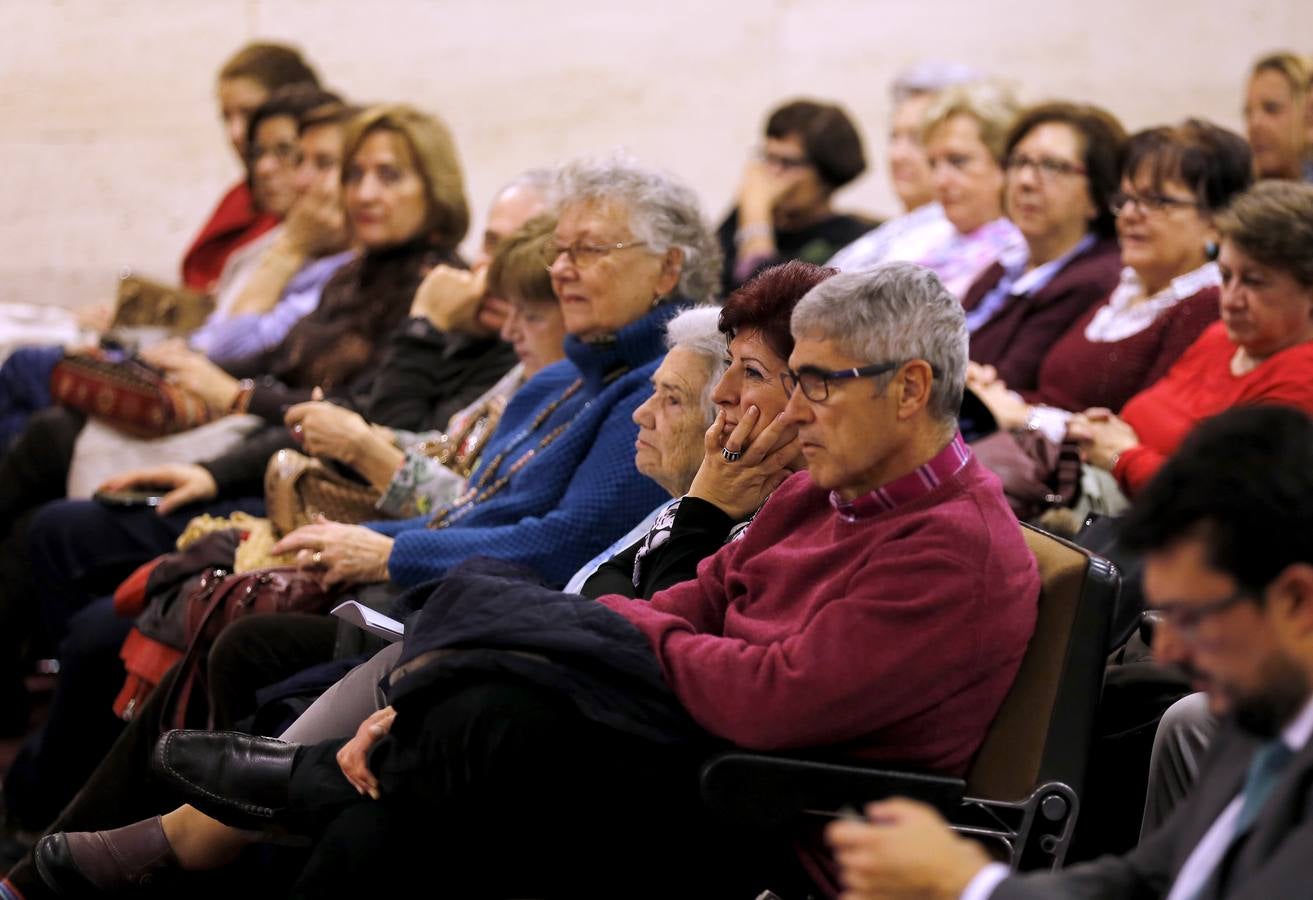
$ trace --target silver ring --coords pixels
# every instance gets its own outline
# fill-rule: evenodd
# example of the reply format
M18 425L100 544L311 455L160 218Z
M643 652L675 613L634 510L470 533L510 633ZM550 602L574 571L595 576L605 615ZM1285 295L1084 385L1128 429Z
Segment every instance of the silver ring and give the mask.
M311 557L311 561L313 565L318 566L322 565L322 551L316 549Z
M722 455L727 462L733 463L740 459L742 455L742 451L730 451L727 447L722 450Z

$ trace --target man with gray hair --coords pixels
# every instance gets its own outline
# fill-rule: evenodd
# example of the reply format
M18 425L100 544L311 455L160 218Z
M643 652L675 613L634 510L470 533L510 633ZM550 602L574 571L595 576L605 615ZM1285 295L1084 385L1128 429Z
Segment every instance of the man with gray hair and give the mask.
M750 834L709 819L696 796L697 771L707 756L730 745L756 750L820 750L873 762L955 774L963 773L1016 674L1035 621L1039 574L995 477L976 461L953 424L965 371L967 335L962 310L934 274L911 264L891 264L866 274L833 276L808 292L793 312L794 348L782 386L791 396L778 422L797 427L808 467L778 488L742 535L698 566L696 577L642 600L612 594L593 600L520 584L473 567L450 572L407 628L406 643L387 687L397 723L369 757L383 803L359 797L334 762L342 741L265 748L240 760L229 754L220 772L192 752L229 736L188 733L166 737L156 757L165 778L197 808L233 826L263 828L275 820L307 828L329 823L300 885L345 893L383 877L438 876L452 896L468 893L665 896L739 896L760 888L761 867L786 858L785 835ZM379 841L413 833L424 837L409 853ZM725 460L738 463L740 451L726 446Z

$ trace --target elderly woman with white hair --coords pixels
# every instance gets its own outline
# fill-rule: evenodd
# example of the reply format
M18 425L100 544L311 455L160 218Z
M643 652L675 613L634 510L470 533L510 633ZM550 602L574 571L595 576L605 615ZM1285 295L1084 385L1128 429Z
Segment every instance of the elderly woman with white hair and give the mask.
M297 746L232 734L173 732L156 749L157 772L201 810L234 826L264 830L274 824L317 834L314 853L289 897L322 897L424 881L434 892L449 896L738 896L772 878L765 871L788 861L787 834L748 831L711 820L699 805L696 774L706 756L732 745L753 749L801 749L949 773L963 772L1011 683L1034 625L1039 576L996 480L976 462L954 427L965 375L966 330L961 307L934 276L912 265L894 264L868 274L832 277L811 290L793 312L794 347L781 381L789 400L779 421L797 429L808 468L777 489L745 533L698 566L697 577L641 601L611 594L596 601L524 584L485 568L451 572L409 626L398 666L383 682L396 718L369 758L378 784L365 798L337 766L342 741ZM790 868L771 885L798 887L799 872ZM749 459L747 451L726 448L730 465Z

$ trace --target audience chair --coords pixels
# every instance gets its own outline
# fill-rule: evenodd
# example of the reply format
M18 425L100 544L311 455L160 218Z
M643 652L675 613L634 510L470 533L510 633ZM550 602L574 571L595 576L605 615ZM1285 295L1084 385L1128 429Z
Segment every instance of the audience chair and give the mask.
M1107 634L1119 587L1119 575L1113 564L1067 541L1026 524L1024 536L1038 563L1042 583L1036 627L1015 681L964 779L863 767L817 760L738 752L716 756L703 767L701 782L703 802L723 819L743 826L775 829L803 823L808 816L834 817L858 810L867 802L892 796L909 796L935 805L959 832L984 841L1014 869L1060 868L1066 854L1076 820L1102 684Z

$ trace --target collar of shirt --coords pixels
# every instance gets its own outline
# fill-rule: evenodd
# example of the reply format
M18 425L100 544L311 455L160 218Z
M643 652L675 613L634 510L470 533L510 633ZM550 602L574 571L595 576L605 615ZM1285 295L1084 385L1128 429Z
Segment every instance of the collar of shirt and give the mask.
M1088 233L1064 254L1027 272L1016 277L1008 293L1014 295L1030 294L1042 289L1075 257L1091 248L1097 240L1093 234Z
M1138 276L1130 267L1123 269L1118 286L1114 290L1107 304L1099 309L1085 329L1085 339L1095 342L1113 342L1123 340L1149 327L1162 313L1206 288L1220 286L1221 278L1217 263L1209 262L1197 269L1173 279L1166 287L1150 297L1145 298L1143 285Z
M952 441L930 460L913 471L871 492L847 501L834 491L830 493L830 502L844 521L851 522L881 514L925 496L947 479L957 474L970 460L972 453L961 434L957 432Z
M1282 731L1281 738L1291 749L1297 752L1304 748L1313 736L1313 697L1311 697L1290 724Z

